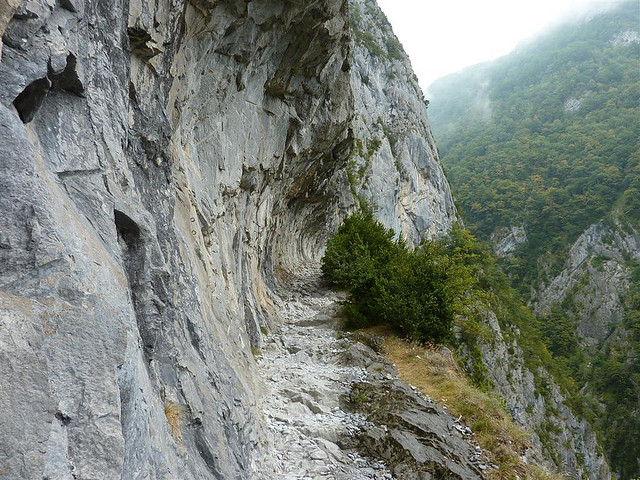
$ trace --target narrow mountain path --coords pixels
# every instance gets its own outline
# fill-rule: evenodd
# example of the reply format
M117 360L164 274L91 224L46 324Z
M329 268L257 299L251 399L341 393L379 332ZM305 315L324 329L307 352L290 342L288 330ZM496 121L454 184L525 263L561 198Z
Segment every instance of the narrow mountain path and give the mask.
M267 462L278 479L295 480L319 479L346 480L393 479L383 462L360 456L355 450L348 448L350 438L368 423L362 415L346 412L341 407L341 398L349 394L352 384L366 380L368 373L363 367L345 365L344 352L352 345L351 341L338 335L335 329L339 295L322 287L319 266L313 265L302 270L291 281L283 299L282 314L285 320L281 330L267 337L258 363L260 374L269 389L263 399L263 408L268 424L274 454ZM263 472L264 478L273 478L273 472Z

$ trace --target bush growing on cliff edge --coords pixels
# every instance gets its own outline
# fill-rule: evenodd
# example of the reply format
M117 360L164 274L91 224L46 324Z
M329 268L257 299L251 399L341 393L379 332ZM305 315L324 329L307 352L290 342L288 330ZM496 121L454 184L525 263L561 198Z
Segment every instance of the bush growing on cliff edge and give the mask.
M387 230L382 224L374 219L372 210L366 208L346 218L338 230L327 243L327 248L322 260L322 270L325 277L332 285L348 290L357 295L362 295L371 289L379 272L383 269L398 252L405 248L403 244L394 240L394 233L392 229Z
M351 295L344 311L349 326L362 327L385 322L400 327L406 335L415 340L440 342L450 340L454 319L463 310L465 293L472 283L472 278L469 268L449 246L452 241L427 242L414 251L409 249L402 240L394 240L395 234L375 219L371 210L366 208L348 217L329 241L322 262L322 270L326 278L332 285L348 290Z
M456 293L452 288L451 276L447 267L448 261L440 248L434 244L427 244L415 252L403 250L391 260L376 280L372 292L371 307L373 311L369 316L376 316L385 322L398 325L410 338L417 340L425 340L442 341L451 340L451 329L456 313Z

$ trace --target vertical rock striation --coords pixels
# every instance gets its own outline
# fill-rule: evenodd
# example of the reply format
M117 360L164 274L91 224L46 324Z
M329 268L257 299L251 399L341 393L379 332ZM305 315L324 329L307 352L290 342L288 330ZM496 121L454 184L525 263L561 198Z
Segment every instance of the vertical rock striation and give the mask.
M531 447L526 453L527 460L535 464L547 462L555 465L557 469L576 478L594 480L603 480L611 478L611 474L597 437L595 433L587 421L572 410L566 393L551 374L542 365L533 365L527 361L526 356L519 344L522 333L517 327L506 322L499 322L494 313L489 310L485 323L490 329L492 340L488 342L479 341L478 345L487 376L496 392L504 399L506 407L516 423L526 428L531 434Z
M448 182L441 167L427 117L427 103L421 91L409 60L384 14L373 0L353 0L351 4L351 15L353 62L351 76L355 113L352 127L355 138L355 146L347 168L351 190L356 198L364 200L377 208L377 217L388 227L392 228L412 244L417 245L426 239L446 233L456 221L456 212Z

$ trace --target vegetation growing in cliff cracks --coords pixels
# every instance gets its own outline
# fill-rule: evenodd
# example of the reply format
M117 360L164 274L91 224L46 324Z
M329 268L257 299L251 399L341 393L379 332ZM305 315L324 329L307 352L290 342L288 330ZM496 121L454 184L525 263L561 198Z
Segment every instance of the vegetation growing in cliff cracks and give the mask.
M565 377L570 378L576 385L587 385L583 395L589 408L582 409L582 414L586 416L602 435L607 452L621 479L635 478L640 473L637 458L640 451L640 368L640 320L640 262L635 261L628 264L631 271L630 287L625 299L625 311L621 329L592 354L577 348L578 338L575 326L564 312L572 309L567 300L553 308L549 316L541 321L544 340L552 352Z
M183 418L186 411L184 407L173 401L165 400L164 405L164 412L173 437L178 442L182 440L182 432Z
M449 234L436 241L428 241L413 251L401 240L396 240L393 230L387 229L374 218L373 210L366 206L347 218L328 242L322 261L322 270L325 277L333 286L347 290L351 294L344 310L348 325L356 328L383 323L399 326L410 339L421 341L452 341L452 325L459 323L461 340L471 345L474 341L490 342L490 335L480 318L489 308L494 312L502 326L511 325L517 327L519 344L522 348L529 368L535 372L539 366L560 374L537 329L535 318L530 310L524 306L517 292L510 286L508 278L501 272L488 248L460 226L454 226ZM512 329L504 328L507 336Z
M365 11L364 16L360 5L354 3L350 5L350 25L357 44L362 46L367 49L372 56L377 57L385 58L389 60L398 60L402 61L405 57L404 49L393 33L388 20L382 11L376 7L373 3L366 2L363 4ZM383 32L384 37L377 39L370 31L373 25Z
M478 344L491 345L493 336L484 319L489 311L495 313L507 346L517 341L527 367L534 375L537 395L550 396L548 382L552 378L558 383L568 405L576 412L587 412L588 407L561 363L556 361L542 339L535 316L523 303L518 293L498 266L488 248L459 226L454 227L449 234L438 240L427 242L414 251L376 220L370 207L348 217L328 243L322 266L325 277L332 285L349 291L350 296L343 310L348 327L359 328L382 324L399 328L408 339L421 342L444 342L458 347L467 367L467 374L475 388L489 394L492 385L486 374L486 369ZM550 421L538 431L545 450L552 459L560 436L553 428L544 428L554 424ZM557 350L573 346L573 340L560 335L550 347ZM547 416L558 416L548 401ZM457 340L452 333L453 325L457 326Z

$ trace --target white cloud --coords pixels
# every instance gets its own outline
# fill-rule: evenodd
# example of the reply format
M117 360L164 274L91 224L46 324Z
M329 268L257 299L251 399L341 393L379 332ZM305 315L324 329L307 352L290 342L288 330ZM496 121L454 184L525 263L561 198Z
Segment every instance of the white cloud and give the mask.
M440 0L431 1L419 0L378 0L379 4L389 19L397 35L409 55L423 90L436 79L470 65L499 57L512 51L519 42L528 38L562 19L573 18L596 6L603 8L622 3L624 1L584 0Z

